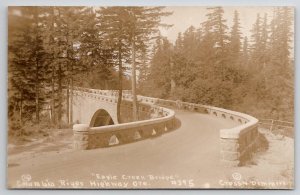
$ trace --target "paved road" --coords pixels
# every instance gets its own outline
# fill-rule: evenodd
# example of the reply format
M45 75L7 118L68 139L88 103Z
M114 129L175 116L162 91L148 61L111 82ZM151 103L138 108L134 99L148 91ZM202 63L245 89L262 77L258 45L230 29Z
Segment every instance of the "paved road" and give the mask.
M18 166L12 166L8 168L8 186L13 187L31 187L29 185L49 187L54 184L55 187L70 188L74 187L87 188L91 187L100 188L114 188L118 187L125 188L155 188L166 187L171 188L194 187L198 188L207 187L218 187L218 181L226 176L226 169L219 164L219 129L223 128L237 126L235 123L203 114L184 111L176 111L176 116L181 122L180 128L156 138L142 141L120 146L83 151L72 151L58 154L53 152L46 155L39 156L17 162ZM31 177L27 176L28 173Z

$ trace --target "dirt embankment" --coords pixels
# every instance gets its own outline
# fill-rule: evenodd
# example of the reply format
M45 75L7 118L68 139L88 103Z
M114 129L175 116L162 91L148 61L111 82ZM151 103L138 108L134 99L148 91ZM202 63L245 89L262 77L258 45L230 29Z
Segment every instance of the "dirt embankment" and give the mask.
M8 141L7 151L8 159L8 167L13 166L17 166L17 162L20 160L28 159L47 154L52 153L60 153L70 151L72 150L72 137L73 133L71 129L52 129L48 131L47 136L35 136L32 138L29 137L15 138L10 137Z

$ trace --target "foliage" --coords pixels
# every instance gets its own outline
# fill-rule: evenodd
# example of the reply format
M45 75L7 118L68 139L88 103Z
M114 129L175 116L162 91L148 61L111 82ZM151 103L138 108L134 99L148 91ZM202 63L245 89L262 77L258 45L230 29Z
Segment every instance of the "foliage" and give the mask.
M243 37L239 20L239 13L235 10L233 20L233 24L230 31L223 16L224 10L220 7L208 7L207 20L201 24L198 29L193 26L189 27L184 33L179 33L174 46L164 38L158 38L150 65L148 77L145 82L141 83L140 88L143 94L162 98L177 99L185 101L211 105L249 113L259 118L271 118L293 121L293 62L290 54L292 34L292 12L290 8L284 7L274 8L273 20L269 21L267 14L262 18L258 13L256 21L253 26L251 38L249 42L247 37ZM161 40L169 45L164 48Z
M28 123L38 126L46 121L52 125L61 128L66 122L70 125L72 121L72 104L73 98L72 93L74 85L91 88L108 89L129 89L131 80L135 87L135 77L129 77L124 73L129 70L128 65L133 62L140 66L144 65L147 60L147 49L150 45L149 41L158 32L161 17L169 14L162 11L164 7L103 7L99 8L89 7L69 7L65 6L61 7L51 6L53 7L9 7L9 74L9 114L11 126L10 130L17 131L23 124ZM136 71L132 66L132 74ZM121 92L118 97L123 97Z

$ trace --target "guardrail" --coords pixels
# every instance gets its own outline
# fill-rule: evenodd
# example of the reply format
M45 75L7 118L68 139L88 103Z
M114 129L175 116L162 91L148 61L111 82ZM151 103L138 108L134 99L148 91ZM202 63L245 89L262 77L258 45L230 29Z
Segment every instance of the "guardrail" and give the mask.
M294 129L294 123L289 121L278 120L272 119L260 119L259 125L260 124L262 126L267 126L270 131L272 131L278 129L285 128L290 129Z
M264 128L269 130L270 132L275 133L281 134L290 137L294 137L294 123L289 121L278 120L272 119L260 119L259 123L259 127Z
M87 149L99 147L104 147L118 144L131 142L142 137L150 137L156 134L161 134L164 130L168 130L174 128L174 124L175 112L167 107L192 111L208 114L227 120L231 120L240 123L240 125L233 128L224 129L220 129L220 148L221 160L224 165L231 166L241 166L248 160L259 146L258 141L259 134L258 129L258 119L246 114L220 108L198 104L184 102L180 101L166 100L142 96L138 96L138 100L139 104L147 105L152 107L157 106L156 109L162 111L162 117L160 118L146 120L109 126L91 128L83 125L74 125L74 136L79 133L85 135L86 138L80 138L80 140L88 140L93 139L92 143L96 142L96 140L101 140L101 145L91 144L90 146L89 141L85 141L84 144L77 147L81 149ZM93 93L109 96L116 96L117 93L110 91L102 91L98 90L84 89L86 91ZM131 101L131 94L129 92L123 94L123 99Z

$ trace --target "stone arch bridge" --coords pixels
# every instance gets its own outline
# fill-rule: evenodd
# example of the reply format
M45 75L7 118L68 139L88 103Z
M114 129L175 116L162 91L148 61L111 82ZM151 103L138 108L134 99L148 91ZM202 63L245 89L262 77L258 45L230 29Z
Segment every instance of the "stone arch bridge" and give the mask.
M205 150L206 145L210 145L218 148L218 157L223 165L228 166L241 166L251 159L252 155L259 146L258 120L255 118L246 114L220 108L209 106L178 101L165 100L161 99L142 96L138 96L138 113L139 121L133 122L131 118L132 102L130 91L123 91L123 101L121 107L121 125L117 121L117 91L101 90L81 88L76 88L73 92L73 116L74 148L80 150L99 148L110 147L163 136L165 134L181 130L180 123L184 120L188 122L190 131L195 129L197 135L191 134L189 139L197 136L201 136L201 131L205 134L212 134L210 143L208 138L207 143L197 143L200 148L191 148L188 150ZM188 118L181 119L181 112L187 112L198 113L200 122L200 117L206 117L210 123L225 124L218 131L218 133L208 131L204 133L206 122L199 123L196 119L192 120ZM187 130L186 135L190 134Z

